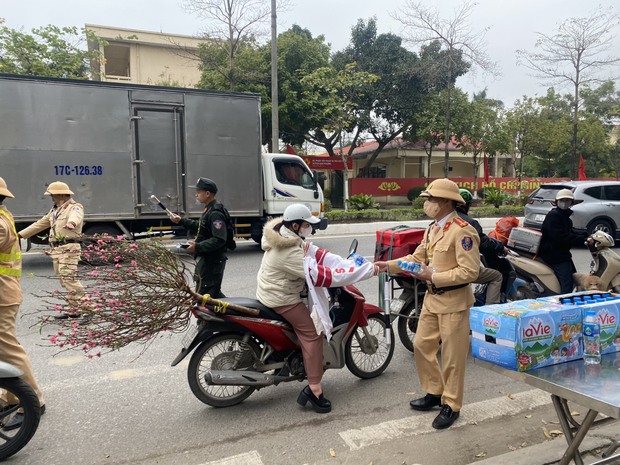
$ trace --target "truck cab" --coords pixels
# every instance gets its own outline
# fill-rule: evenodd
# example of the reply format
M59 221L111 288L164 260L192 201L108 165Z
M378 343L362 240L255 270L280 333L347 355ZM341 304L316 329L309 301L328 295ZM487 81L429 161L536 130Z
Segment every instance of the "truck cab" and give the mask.
M324 218L324 198L322 189L318 183L316 174L312 172L302 158L296 155L265 153L262 157L264 212L265 219L282 215L287 206L296 203L301 203L307 206L316 217ZM251 238L258 242L260 237L254 229ZM327 220L321 222L320 228L325 229Z

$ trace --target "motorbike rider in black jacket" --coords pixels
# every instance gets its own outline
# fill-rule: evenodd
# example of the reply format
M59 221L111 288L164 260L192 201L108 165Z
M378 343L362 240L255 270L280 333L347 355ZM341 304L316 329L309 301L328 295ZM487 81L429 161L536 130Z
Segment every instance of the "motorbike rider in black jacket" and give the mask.
M587 233L578 233L573 230L573 224L570 218L573 212L570 207L575 204L573 192L569 189L561 189L556 195L554 208L548 212L542 225L542 236L538 256L553 269L561 288L561 294L571 293L574 286L572 274L576 272L570 249L575 246L582 245L587 237Z
M470 191L462 187L459 191L461 197L466 201L465 205L457 205L456 209L459 216L475 228L480 238L480 243L479 250L484 258L485 263L485 267L481 268L479 276L475 282L482 284L487 284L485 305L500 303L501 299L501 292L506 290L502 289L503 273L498 270L500 263L499 256L504 254L504 246L501 242L487 236L484 232L478 221L468 216L468 213L473 197Z

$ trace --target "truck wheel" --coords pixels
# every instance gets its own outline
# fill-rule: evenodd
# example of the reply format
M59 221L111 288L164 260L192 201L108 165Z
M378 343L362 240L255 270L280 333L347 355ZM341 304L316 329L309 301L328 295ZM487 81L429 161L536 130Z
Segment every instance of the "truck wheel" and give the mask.
M88 235L102 235L106 234L111 236L116 237L120 235L123 235L122 231L118 228L114 226L106 225L92 225L94 226L87 227L83 234Z
M263 235L254 235L254 233L251 237L256 243L261 244L262 236Z

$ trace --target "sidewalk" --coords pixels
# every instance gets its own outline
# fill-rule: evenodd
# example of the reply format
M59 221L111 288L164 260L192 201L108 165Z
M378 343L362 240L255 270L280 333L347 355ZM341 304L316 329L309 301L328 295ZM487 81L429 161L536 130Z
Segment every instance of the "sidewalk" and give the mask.
M500 464L521 465L551 465L558 464L567 447L567 443L563 435L552 440L501 455L495 456L484 460L472 462L467 465L496 465ZM579 448L585 465L599 460L612 442L620 440L618 420L598 427L593 426ZM619 458L609 463L620 463Z

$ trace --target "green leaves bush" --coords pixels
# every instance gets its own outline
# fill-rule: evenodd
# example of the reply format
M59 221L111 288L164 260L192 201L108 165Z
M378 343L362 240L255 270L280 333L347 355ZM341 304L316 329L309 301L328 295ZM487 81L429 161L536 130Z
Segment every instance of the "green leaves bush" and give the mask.
M355 210L359 210L378 209L380 205L375 201L371 195L363 194L358 194L349 197L347 201L351 209Z
M499 208L508 199L508 195L502 191L496 188L486 188L485 191L484 200L486 204L490 204L495 206L495 208Z
M386 221L402 221L427 220L431 221L424 213L422 209L404 208L399 209L379 210L378 209L356 210L347 211L341 210L334 210L324 213L331 224L358 223ZM523 206L507 206L505 205L498 208L492 206L474 207L470 209L469 215L474 218L514 216L518 217L524 215Z

